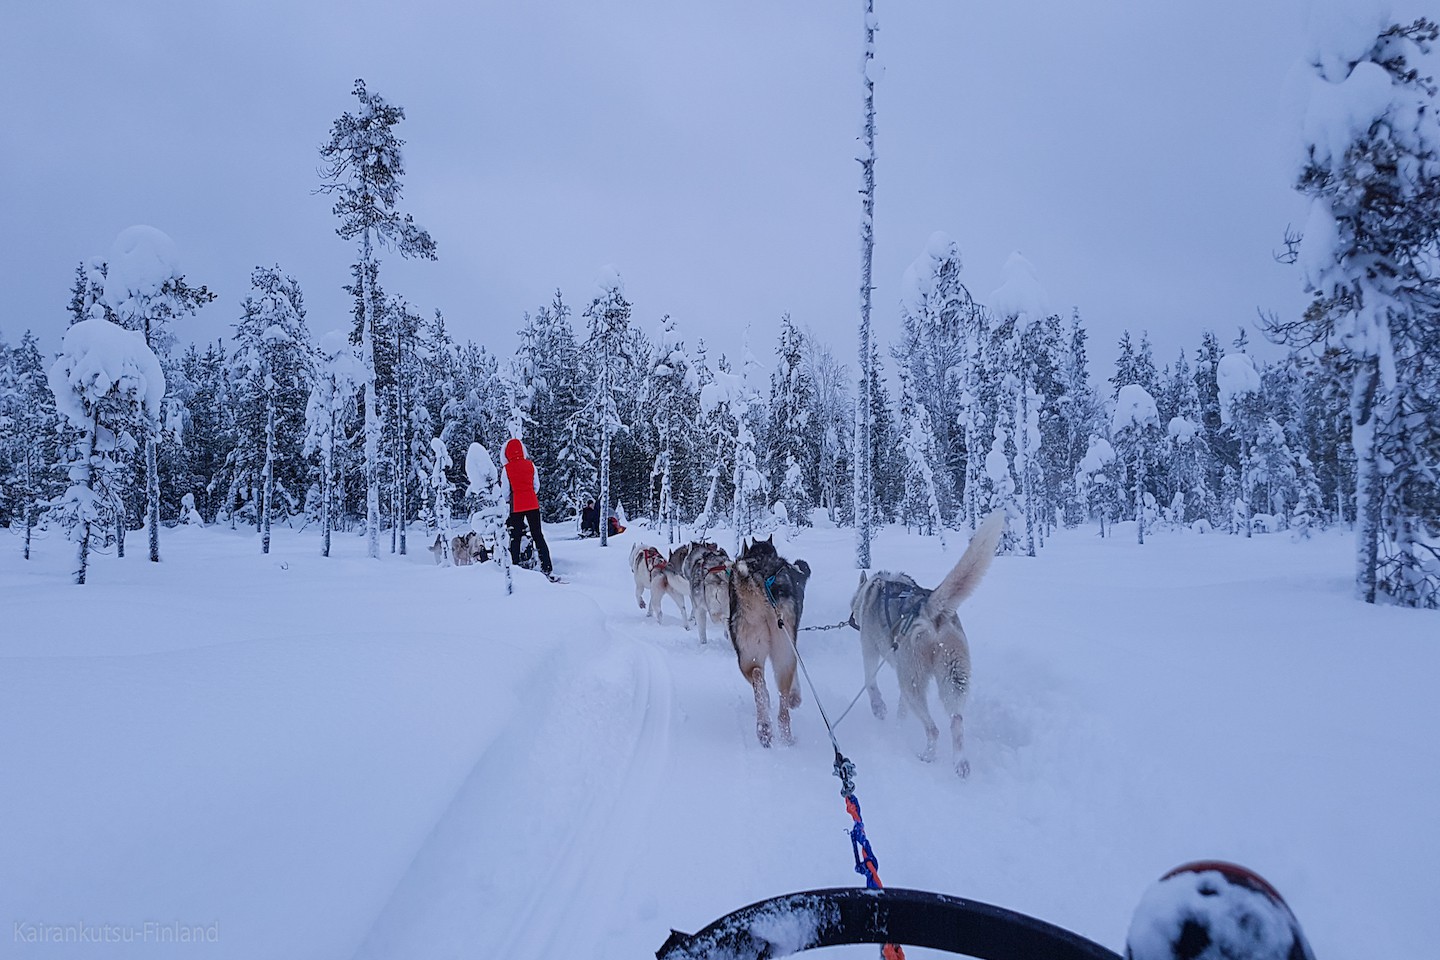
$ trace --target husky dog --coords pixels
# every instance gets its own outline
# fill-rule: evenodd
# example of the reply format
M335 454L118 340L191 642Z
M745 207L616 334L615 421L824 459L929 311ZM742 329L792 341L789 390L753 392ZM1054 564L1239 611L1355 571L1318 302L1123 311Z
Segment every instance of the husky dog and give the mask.
M679 569L688 584L692 615L698 625L701 644L708 643L707 623L728 625L730 607L729 596L730 558L724 550L714 543L698 542L689 545L689 550L684 554ZM675 567L673 554L671 568Z
M770 699L764 676L764 665L769 659L779 694L778 723L782 742L793 743L789 711L801 704L800 692L795 676L797 657L795 641L803 608L805 586L812 571L803 559L792 563L777 555L772 536L765 541L755 540L747 544L730 569L728 626L741 674L753 685L756 706L757 736L762 746L771 746Z
M470 565L472 561L472 549L471 549L473 533L452 538L451 544L452 555L455 566Z
M472 532L452 538L449 543L450 556L454 565L469 565L473 563L484 563L489 559L491 552L478 533ZM432 554L437 565L444 564L446 545L443 533L437 533L435 540L428 548Z
M863 572L851 606L851 624L859 628L866 684L875 717L884 719L886 708L874 679L882 657L896 668L900 691L902 715L908 705L926 728L927 745L921 759L934 761L938 731L927 704L930 679L935 679L943 706L950 715L956 773L967 777L970 768L963 754L962 710L970 682L970 657L967 637L956 614L956 607L973 592L990 565L1005 525L1004 511L995 511L985 519L957 564L935 589L926 589L904 574L880 571L868 580Z
M630 563L635 585L635 598L640 609L648 609L642 594L648 589L650 593L650 602L647 617L653 614L659 623L663 624L662 598L668 594L680 609L681 621L687 631L690 627L685 601L685 594L681 589L679 576L668 569L667 561L656 547L637 542L630 549Z

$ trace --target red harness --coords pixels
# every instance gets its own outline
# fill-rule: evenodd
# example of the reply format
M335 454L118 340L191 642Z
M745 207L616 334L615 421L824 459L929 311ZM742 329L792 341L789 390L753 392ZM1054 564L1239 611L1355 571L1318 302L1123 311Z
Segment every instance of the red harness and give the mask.
M645 560L647 574L652 575L658 570L664 572L666 568L666 562L657 549L653 547L649 547L642 551L641 557Z

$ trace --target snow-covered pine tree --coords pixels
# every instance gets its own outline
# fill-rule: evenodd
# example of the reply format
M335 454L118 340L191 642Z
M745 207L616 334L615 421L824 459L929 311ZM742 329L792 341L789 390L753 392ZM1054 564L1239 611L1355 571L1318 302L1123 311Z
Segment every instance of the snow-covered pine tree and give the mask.
M191 315L215 297L205 286L193 287L188 284L179 268L175 244L169 236L151 226L137 225L123 230L116 238L103 271L103 311L91 307L90 316L112 319L121 326L141 333L147 346L164 362L169 357L175 338L169 322L183 315ZM145 522L148 529L149 557L152 562L159 562L160 490L158 455L160 432L158 428L145 439Z
M1059 377L1063 392L1056 405L1063 433L1063 450L1056 469L1062 478L1061 503L1064 523L1068 526L1076 525L1091 514L1086 497L1076 483L1080 463L1089 451L1089 439L1097 432L1098 410L1097 399L1090 384L1086 344L1088 337L1078 310L1072 311L1069 330L1059 364Z
M651 472L651 483L659 482L654 516L657 531L664 530L667 543L677 544L680 518L675 487L677 476L688 479L687 468L693 456L694 435L693 428L699 413L699 384L694 367L672 318L667 314L662 319L656 332L653 364L644 388L643 404L651 413L651 423L656 432L656 444Z
M737 430L731 402L735 381L727 359L722 353L713 370L704 361L705 353L703 340L697 344L697 379L700 385L700 415L701 437L706 493L703 505L694 522L696 539L705 539L709 530L719 522L721 515L719 504L734 500L731 486L734 442Z
M74 323L63 336L60 355L48 371L48 380L58 410L71 427L64 457L71 485L52 505L52 515L78 540L75 583L86 583L93 527L104 527L112 518L116 502L113 490L108 489L120 466L116 458L121 451L133 451L140 441L133 435L157 433L165 386L161 363L139 332L126 330L109 321L97 318Z
M471 526L494 551L494 558L503 570L506 595L513 595L513 577L506 534L505 521L508 515L508 506L505 502L498 470L486 447L478 442L472 442L467 449L465 466L468 483L467 495L479 504L471 519Z
M391 519L391 553L407 555L408 520L418 499L425 498L416 486L428 488L429 476L416 459L426 452L433 429L428 410L417 393L427 366L428 348L422 342L422 332L426 327L425 318L403 297L392 297L387 305L389 345L393 353L393 371L387 387L389 395L388 405L394 416L382 419L388 430L387 448L392 466L389 476L389 498Z
M612 501L619 505L630 503L638 514L654 515L654 490L651 484L651 469L657 437L651 411L643 402L645 381L654 365L654 347L646 333L634 326L628 326L622 355L625 361L620 368L616 394L618 417L625 426L612 439L610 488Z
M454 488L446 472L454 465L445 443L440 437L430 439L427 457L423 452L418 461L426 473L429 492L432 498L434 529L441 542L442 554L447 564L453 561L451 554L451 541L453 537L450 496Z
M330 556L331 536L337 512L337 492L340 487L337 471L337 451L347 444L346 425L353 416L356 394L369 375L343 331L335 330L321 337L318 352L317 367L306 409L306 431L304 455L319 457L320 488L320 519L322 539L321 556Z
M909 370L902 365L899 371L901 385L899 412L901 435L899 444L900 464L904 484L900 520L908 529L914 529L925 535L938 535L943 549L945 545L944 524L933 469L935 444L928 411L914 396L911 388Z
M903 481L899 471L894 468L899 432L879 353L878 341L872 338L869 386L868 422L870 426L869 445L869 488L872 492L869 514L872 527L881 523L893 522L898 518L903 487Z
M631 305L625 297L623 281L616 267L607 265L600 270L596 279L597 292L584 313L588 323L588 336L585 342L585 351L593 379L589 397L577 416L586 424L589 434L598 438L598 490L601 515L600 546L608 546L608 524L605 520L615 505L612 501L610 460L613 438L625 426L620 417L621 392L630 360L626 353Z
M818 472L816 468L821 449L814 441L811 418L815 389L806 360L807 352L806 339L787 313L781 316L780 334L776 349L776 366L770 381L770 410L766 448L766 472L770 487L783 507L791 527L811 526L810 513L816 502L809 481Z
M587 488L582 461L575 460L570 442L571 422L581 403L580 359L570 318L570 309L557 289L551 302L526 317L514 361L515 380L525 425L527 452L546 481L539 492L543 516L555 522L567 515Z
M968 343L960 385L961 401L960 421L966 452L965 474L961 500L964 525L973 531L977 529L989 494L986 465L987 454L992 441L995 415L998 408L998 383L990 375L992 338L991 319L987 310L977 310L973 330Z
M49 388L43 358L34 335L27 329L18 344L7 350L0 349L5 356L0 362L0 467L0 487L8 491L0 508L0 526L11 525L16 514L23 525L23 557L30 560L33 535L44 504L63 490L53 466L57 463L60 420L53 394Z
M1440 130L1434 80L1420 73L1440 29L1424 17L1407 24L1394 22L1378 3L1313 18L1296 189L1311 201L1298 257L1312 302L1301 319L1271 322L1270 336L1300 346L1322 344L1343 350L1352 376L1349 393L1353 446L1357 460L1355 588L1360 599L1372 603L1382 591L1402 605L1440 606L1440 552L1435 543L1434 507L1440 500L1432 463L1440 442L1440 426L1433 415L1435 368L1440 365L1440 328L1436 324L1435 249L1440 240Z
M1238 477L1240 497L1230 505L1243 524L1247 538L1253 535L1250 520L1255 466L1255 442L1265 421L1260 375L1250 357L1243 353L1230 353L1220 360L1216 373L1222 425L1236 438L1239 455Z
M1037 278L1033 264L1017 252L1011 254L1003 269L1004 282L989 298L992 310L999 319L997 328L998 356L1002 358L1004 377L1003 389L1013 409L1001 412L1001 417L1011 423L1015 473L1018 477L1019 509L1025 520L1022 548L1028 556L1035 556L1038 519L1042 511L1039 501L1040 475L1040 396L1036 389L1038 360L1044 352L1042 348L1045 318L1049 315L1048 296Z
M891 351L894 360L908 368L914 400L928 410L934 434L936 462L932 464L943 516L949 521L961 512L959 497L965 481L966 452L962 434L962 381L971 338L975 335L979 308L960 279L962 264L957 244L944 232L935 232L928 240L925 249L904 272L901 285L902 341Z
M377 266L376 247L395 249L404 258L436 259L435 241L407 214L401 215L395 208L402 195L403 162L401 141L392 130L405 116L403 109L368 91L363 80L356 80L352 92L361 103L357 114L345 113L333 123L329 141L319 149L324 163L320 192L337 196L332 212L341 220L336 233L345 240L359 239L358 295L362 313L361 332L362 359L371 375L364 385L367 556L379 557L381 430L375 384L376 319L371 288Z
M1125 467L1133 497L1133 507L1137 525L1137 541L1143 546L1148 511L1153 498L1147 474L1148 464L1155 459L1155 452L1163 435L1161 429L1154 399L1144 387L1138 384L1128 384L1120 387L1111 424L1111 430L1119 460Z
M259 464L261 495L257 505L262 554L269 553L277 483L277 464L282 472L277 487L287 502L286 515L300 505L301 456L305 408L312 376L312 350L301 291L294 278L283 274L278 266L256 268L251 275L252 293L242 302L242 317L235 325L236 352L233 357L236 372L240 443L252 449L251 461Z
M847 476L850 466L849 450L853 441L851 435L855 418L849 386L851 382L847 369L836 360L829 346L822 344L813 336L806 335L806 363L814 389L810 419L819 442L812 488L818 495L818 505L825 510L830 523L839 525L845 515L853 487Z
M1086 452L1077 465L1076 488L1086 506L1087 514L1098 520L1100 536L1104 538L1107 525L1111 522L1113 509L1116 505L1118 487L1114 470L1116 463L1116 453L1110 442L1101 436L1093 435L1088 438Z
M753 538L770 530L769 494L763 473L759 469L757 453L757 435L767 421L760 385L763 381L763 371L749 347L749 331L747 327L743 343L741 370L731 397L731 411L734 416L736 431L734 439L732 484L734 491L732 521L737 555L747 538Z

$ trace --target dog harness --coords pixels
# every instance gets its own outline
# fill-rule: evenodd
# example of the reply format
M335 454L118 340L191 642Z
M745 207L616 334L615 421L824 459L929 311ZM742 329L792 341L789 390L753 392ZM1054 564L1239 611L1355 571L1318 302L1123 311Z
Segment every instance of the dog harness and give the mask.
M908 586L895 581L887 581L886 587L882 587L880 609L892 637L892 650L898 648L899 638L907 632L932 592L916 586Z
M648 575L652 575L658 570L663 572L666 568L666 562L657 549L653 547L649 547L642 551L641 555L645 562Z

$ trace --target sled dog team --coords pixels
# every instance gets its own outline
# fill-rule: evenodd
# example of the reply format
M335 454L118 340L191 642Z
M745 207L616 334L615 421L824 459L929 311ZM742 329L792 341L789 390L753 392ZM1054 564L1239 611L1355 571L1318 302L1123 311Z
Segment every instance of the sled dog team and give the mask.
M739 670L755 691L757 737L765 748L773 743L770 696L764 676L768 660L776 683L779 703L776 721L782 742L793 742L789 712L802 703L797 678L797 639L811 567L803 560L788 561L777 553L772 538L748 541L734 560L713 542L690 542L664 556L658 548L637 542L629 551L637 604L663 624L662 601L670 596L687 630L692 616L705 643L707 624L724 624L737 657ZM934 589L922 587L906 574L880 571L867 578L863 572L851 603L849 625L859 629L866 690L875 716L884 719L887 709L874 679L882 662L895 668L900 688L900 716L912 711L923 725L927 740L922 759L933 761L940 732L929 711L928 692L933 679L949 719L955 770L962 777L969 773L963 749L963 709L970 682L970 658L967 638L955 611L973 593L992 561L1006 522L1002 510L986 518L955 566Z

